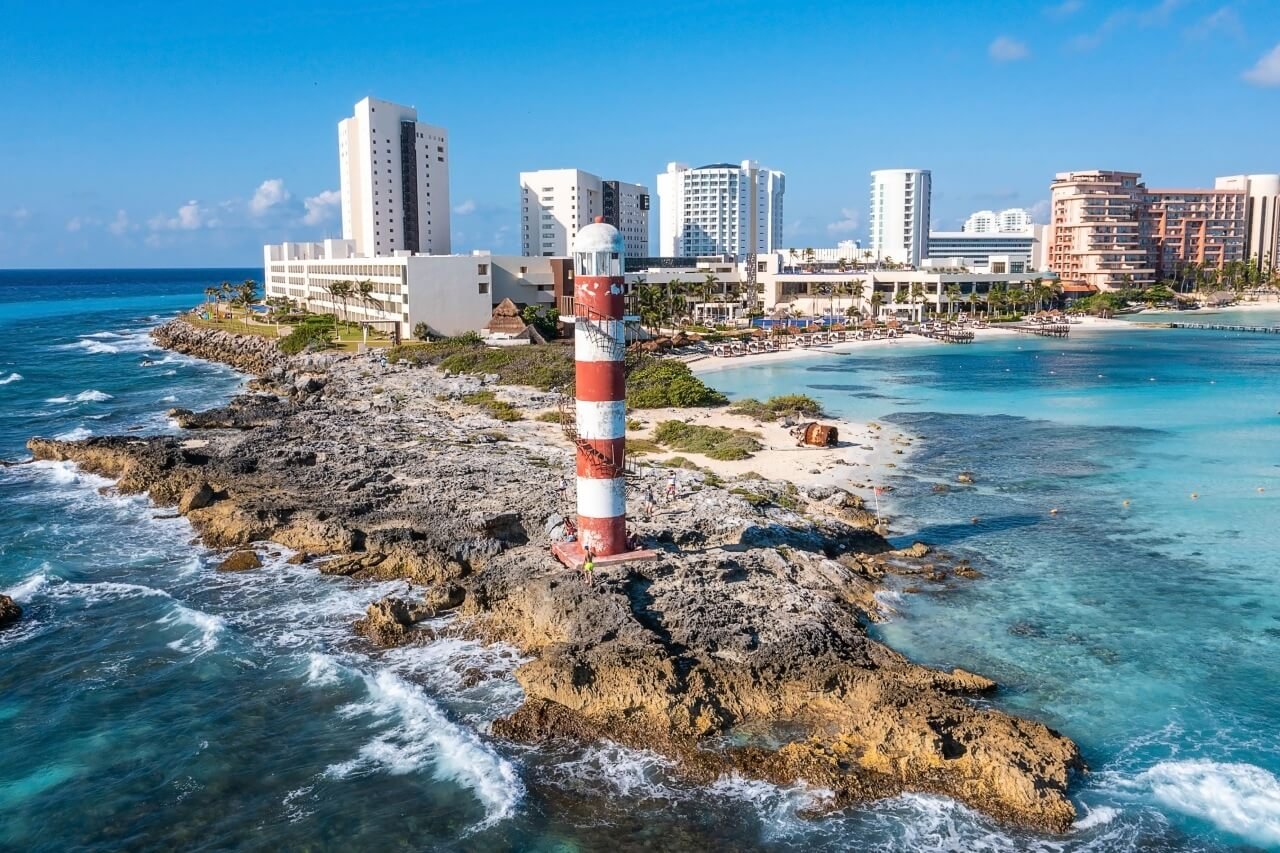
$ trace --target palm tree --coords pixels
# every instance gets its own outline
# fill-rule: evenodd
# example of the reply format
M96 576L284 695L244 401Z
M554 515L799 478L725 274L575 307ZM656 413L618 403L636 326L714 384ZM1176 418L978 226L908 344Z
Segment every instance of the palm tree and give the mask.
M224 280L218 285L219 293L218 307L220 312L221 301L225 299L229 304L233 291L233 287L229 282Z
M816 251L811 247L804 248L804 256L806 264L810 266L816 263Z
M910 285L910 301L912 305L924 303L924 287L923 283L917 282ZM923 310L920 315L923 316Z
M219 297L219 289L211 286L204 289L204 293L206 300L206 310L208 310L210 300L216 302Z
M257 301L258 289L258 283L252 279L245 279L241 284L236 287L237 298L240 303L248 313L248 308Z
M791 261L791 267L794 268L797 256L797 251L794 247L787 250Z
M866 290L866 282L860 278L849 282L849 293L855 303L862 303Z
M947 314L956 314L954 304L960 301L961 291L959 284L953 282L947 285L945 289L947 304Z
M870 305L873 318L879 318L880 309L883 304L884 298L884 292L877 289L873 289L870 299Z

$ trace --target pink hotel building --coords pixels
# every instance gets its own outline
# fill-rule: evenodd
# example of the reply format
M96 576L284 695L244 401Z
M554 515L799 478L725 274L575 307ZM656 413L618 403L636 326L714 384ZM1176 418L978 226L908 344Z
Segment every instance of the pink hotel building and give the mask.
M1275 217L1280 200L1280 181L1258 180L1275 176L1245 176L1219 179L1214 189L1147 189L1138 172L1092 171L1059 173L1051 185L1051 219L1045 239L1048 266L1072 289L1092 291L1144 286L1178 276L1192 263L1219 268L1232 261L1255 260L1267 271L1280 255Z

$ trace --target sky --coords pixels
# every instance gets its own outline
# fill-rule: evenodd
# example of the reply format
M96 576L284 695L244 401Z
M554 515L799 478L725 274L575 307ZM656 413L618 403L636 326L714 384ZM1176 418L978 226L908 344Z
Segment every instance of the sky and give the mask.
M879 168L931 168L934 229L955 229L975 209L1028 206L1043 222L1049 182L1058 170L1106 168L1141 171L1150 186L1211 186L1215 175L1280 171L1280 0L1075 0L842 2L534 2L182 2L8 2L0 35L0 268L123 267L259 265L262 243L341 236L336 124L367 94L417 107L420 119L449 129L453 249L518 253L518 172L570 166L651 187L669 160L695 164L750 159L786 173L784 245L829 247L844 238L865 239L870 171Z

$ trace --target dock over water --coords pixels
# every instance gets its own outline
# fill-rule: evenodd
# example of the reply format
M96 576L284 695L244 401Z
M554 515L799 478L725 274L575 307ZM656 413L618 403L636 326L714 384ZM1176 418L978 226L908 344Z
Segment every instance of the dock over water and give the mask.
M1280 334L1280 326L1259 326L1243 325L1196 323L1171 322L1167 324L1169 328L1177 328L1222 331L1245 333Z
M1002 325L998 327L1017 332L1049 337L1068 337L1071 327L1066 323L1045 323L1043 324L1026 324Z

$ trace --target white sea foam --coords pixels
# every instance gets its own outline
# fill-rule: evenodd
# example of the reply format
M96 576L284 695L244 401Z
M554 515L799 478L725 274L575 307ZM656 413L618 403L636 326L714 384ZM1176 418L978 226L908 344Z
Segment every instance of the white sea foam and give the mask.
M1244 763L1229 763L1199 759L1160 762L1138 776L1136 781L1149 787L1158 802L1181 813L1210 822L1219 829L1267 846L1280 845L1280 779L1263 768Z
M597 797L601 792L620 797L669 800L676 799L680 794L667 784L666 772L672 765L667 759L652 751L629 749L608 740L585 747L575 759L556 764L553 770L556 783L559 787Z
M53 597L82 599L88 604L96 604L104 601L151 597L170 598L169 594L163 590L139 584L109 581L85 583L64 581L48 585L48 594Z
M55 397L46 399L46 403L61 404L65 404L73 402L104 402L113 399L113 395L94 389L81 392L74 397L66 396Z
M4 594L21 604L28 602L48 584L49 578L49 566L45 562L40 570L26 578L16 585L5 590Z
M168 626L185 626L192 629L181 639L168 643L168 647L175 650L199 655L212 650L218 646L219 635L225 626L224 620L220 617L178 604L173 611L156 622Z
M0 385L5 385L22 380L23 376L16 372L10 372L8 376L0 380Z
M77 441L85 439L91 435L91 431L81 425L71 430L55 435L54 438L61 441Z
M160 402L170 403L171 402L176 402L178 398L176 395L168 395L162 398L161 398Z
M126 336L118 332L110 331L101 331L92 333L79 336L82 338L97 339L112 339L125 337Z
M309 662L307 678L307 684L314 686L325 686L338 683L341 678L341 666L336 659L329 655L312 651L309 655Z
M1077 819L1073 825L1073 829L1077 831L1084 831L1108 824L1119 815L1118 809L1110 806L1100 805L1088 810L1084 815Z
M487 815L482 825L489 825L512 815L523 795L523 786L513 765L484 744L474 732L452 723L421 688L384 669L373 676L363 675L370 697L368 702L346 706L342 712L349 717L370 715L392 725L362 747L355 759L328 767L325 774L337 778L344 778L354 773L380 769L392 774L409 774L432 765L434 778L453 781L470 789L484 805Z

